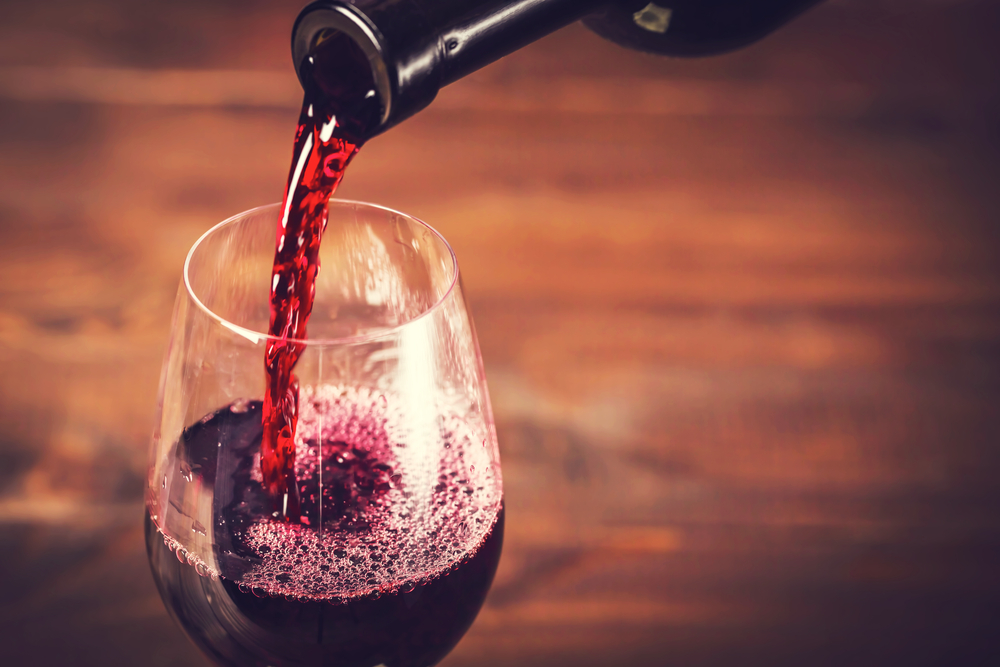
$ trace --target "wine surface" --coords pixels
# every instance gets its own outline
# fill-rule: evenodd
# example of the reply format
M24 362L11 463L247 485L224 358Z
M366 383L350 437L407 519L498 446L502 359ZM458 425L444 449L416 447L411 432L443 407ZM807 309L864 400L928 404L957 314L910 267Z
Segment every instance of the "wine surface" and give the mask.
M147 515L147 548L157 584L168 608L193 640L219 663L234 665L383 665L403 667L434 664L450 651L473 621L487 593L500 556L504 518L498 478L485 462L486 450L458 418L442 421L440 448L408 447L406 429L398 426L390 402L372 392L326 387L302 390L295 468L302 497L300 522L290 523L274 511L259 468L262 403L241 401L208 416L185 430L174 453L183 473L180 483L211 500L211 555L189 552L157 529L156 517Z
M289 523L300 519L300 495L295 483L295 435L298 417L298 385L293 370L304 349L308 321L313 305L321 239L327 220L328 202L344 176L346 168L363 143L366 129L379 109L366 58L353 41L340 34L322 41L303 65L305 96L295 136L293 157L276 233L276 246L271 285L269 338L265 356L266 384L262 418L263 428L261 471L274 506Z

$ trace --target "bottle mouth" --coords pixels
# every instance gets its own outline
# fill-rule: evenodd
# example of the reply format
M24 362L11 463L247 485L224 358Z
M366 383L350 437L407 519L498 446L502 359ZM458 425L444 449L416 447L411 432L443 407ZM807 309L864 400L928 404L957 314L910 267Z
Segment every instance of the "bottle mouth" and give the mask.
M292 34L292 55L297 75L303 88L308 89L315 84L310 79L313 69L309 66L312 55L319 44L337 36L342 35L351 40L359 49L368 63L374 87L381 107L375 127L371 128L369 134L377 134L387 123L392 112L392 87L378 30L361 13L354 11L352 5L338 5L316 2L304 8L296 20Z

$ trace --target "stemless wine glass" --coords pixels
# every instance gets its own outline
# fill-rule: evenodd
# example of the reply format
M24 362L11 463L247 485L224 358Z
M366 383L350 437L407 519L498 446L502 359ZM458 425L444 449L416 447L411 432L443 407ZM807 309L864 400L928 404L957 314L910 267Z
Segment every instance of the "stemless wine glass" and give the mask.
M480 609L499 561L504 521L501 475L495 431L475 332L463 296L454 254L441 236L421 221L388 209L355 202L331 201L308 339L296 368L300 400L294 470L301 502L301 520L287 522L263 488L260 470L261 418L271 272L279 205L257 208L220 223L198 241L187 256L165 361L148 477L146 530L147 552L159 591L168 609L193 641L218 665L317 665L402 667L435 664L458 642Z

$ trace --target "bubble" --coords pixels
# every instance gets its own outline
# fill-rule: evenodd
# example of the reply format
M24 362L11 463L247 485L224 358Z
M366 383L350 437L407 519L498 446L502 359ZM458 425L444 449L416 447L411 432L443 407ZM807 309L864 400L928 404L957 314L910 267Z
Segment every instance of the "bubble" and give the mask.
M249 402L245 399L237 399L230 405L230 409L232 413L240 414L245 413L249 410Z
M440 421L441 447L438 451L441 458L428 470L400 460L398 447L408 435L394 420L392 401L375 391L326 387L319 390L302 388L300 400L299 432L296 441L296 473L300 481L300 494L309 517L316 518L316 504L322 503L323 533L304 523L288 524L261 518L254 507L239 509L248 519L241 542L264 559L253 564L241 581L274 594L342 602L372 593L373 588L384 593L399 589L408 581L429 581L453 569L485 536L499 505L499 489L474 493L473 486L488 480L480 470L487 464L487 454L473 444L483 436L476 437L459 418L445 418ZM433 498L412 493L431 472ZM259 476L259 458L249 474ZM485 518L478 523L472 521L479 513ZM322 479L322 486L308 481Z

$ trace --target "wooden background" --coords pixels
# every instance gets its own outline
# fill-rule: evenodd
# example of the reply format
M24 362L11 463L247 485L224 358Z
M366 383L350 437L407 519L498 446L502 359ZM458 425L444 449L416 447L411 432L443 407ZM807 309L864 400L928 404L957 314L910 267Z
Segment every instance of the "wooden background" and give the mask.
M1000 44L1000 10L989 0L833 0L749 50L703 61L666 60L621 50L574 25L442 91L433 107L365 147L339 193L408 211L441 230L457 251L480 336L498 421L508 504L508 537L498 578L480 619L444 665L1000 665L1000 216ZM141 534L141 492L159 368L183 256L203 230L233 213L281 198L299 95L286 43L300 2L88 0L29 3L0 2L0 578L0 656L10 665L200 665L204 662L167 617L147 571Z

